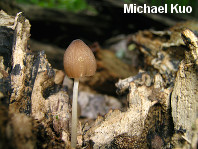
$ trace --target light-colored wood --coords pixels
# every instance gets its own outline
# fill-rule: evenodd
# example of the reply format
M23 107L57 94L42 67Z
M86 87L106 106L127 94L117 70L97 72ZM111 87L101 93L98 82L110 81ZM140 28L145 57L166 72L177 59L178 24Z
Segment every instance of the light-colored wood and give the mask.
M196 36L190 31L186 32L184 31L187 34L182 34L188 38L188 41L186 41L186 45L189 47L190 51L186 53L185 59L181 61L175 82L173 92L171 97L171 101L172 113L174 124L175 130L181 134L182 138L186 141L191 145L192 144L192 140L195 135L194 130L196 126L196 122L198 118L198 67L197 63L198 53L198 40ZM189 145L188 148L190 148Z

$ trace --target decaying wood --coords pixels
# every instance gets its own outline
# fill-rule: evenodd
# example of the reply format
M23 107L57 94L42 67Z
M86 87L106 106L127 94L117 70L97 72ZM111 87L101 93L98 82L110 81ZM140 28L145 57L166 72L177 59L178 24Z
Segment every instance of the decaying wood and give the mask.
M178 69L178 65L180 61L184 58L184 54L185 50L187 50L184 46L184 42L182 41L181 34L183 28L189 28L194 31L198 31L198 22L196 21L189 21L187 22L179 23L173 27L168 30L161 32L163 31L157 31L159 32L146 30L144 31L140 31L136 34L129 37L129 42L134 43L138 46L138 49L144 54L145 58L144 57L145 64L147 67L151 66L158 70L161 74L174 74Z
M69 98L66 92L61 87L60 83L55 76L57 76L58 72L52 68L46 57L44 51L39 52L37 56L35 56L27 49L27 42L30 35L30 25L28 20L24 17L22 13L18 13L14 19L14 17L10 17L4 12L0 10L1 22L1 45L0 49L1 53L1 82L6 84L1 87L1 101L9 100L6 102L0 102L1 106L5 108L1 114L3 122L1 125L3 140L8 140L11 148L16 146L18 148L35 148L36 146L40 148L54 148L54 145L59 148L70 147L70 137L69 129L70 111ZM10 99L6 95L10 94ZM4 114L6 110L7 115ZM10 60L10 62L4 62Z
M26 67L26 63L27 65L32 62L30 62L32 58L28 58L32 56L30 55L26 55L27 51L27 41L30 35L29 33L30 31L30 25L28 20L23 17L22 13L18 13L15 19L15 21L13 25L14 35L12 51L12 67L11 84L11 88L13 91L10 98L10 102L12 103L10 106L10 110L14 112L19 111L19 110L26 111L31 110L29 109L28 108L29 104L26 103L30 102L30 99L22 100L23 96L23 92L25 91L25 80L27 76L26 71L29 72L30 72L31 67Z
M129 107L126 112L122 112L117 110L109 112L104 118L99 117L96 121L94 126L87 131L86 132L84 138L88 143L91 139L94 143L94 148L98 148L100 147L104 148L106 147L110 148L114 147L123 148L147 148L148 144L152 145L153 138L151 138L150 142L146 140L149 133L153 137L159 137L160 140L169 139L171 134L167 134L166 138L161 138L164 137L162 132L167 133L167 128L163 130L156 130L162 127L169 127L168 120L169 119L168 112L168 108L170 108L170 104L169 100L171 91L170 89L165 89L161 90L161 86L157 85L146 86L142 81L136 83L132 81L130 84L130 92L128 96ZM165 145L165 142L162 141L161 145ZM161 106L157 105L157 103L161 103ZM163 123L166 118L167 122ZM159 80L155 80L157 84ZM159 121L159 123L155 123L155 121ZM168 115L162 114L164 112ZM161 79L161 77L157 77Z
M172 109L172 113L174 124L175 129L182 137L188 144L185 146L187 147L191 146L193 142L193 136L197 136L197 132L195 130L197 123L198 115L197 117L198 101L198 67L197 63L198 59L198 39L194 34L193 32L188 29L187 29L182 32L182 36L184 41L191 51L187 52L185 58L181 63L178 70L173 91L171 98Z
M135 82L139 81L139 85L141 80L142 84L140 85L143 85L145 83L146 86L150 86L151 82L151 79L149 75L144 72L141 72L141 71L136 75L122 80L120 78L119 81L114 85L117 87L117 91L115 91L119 94L121 94L129 88L130 84L130 82L136 81Z
M157 39L153 41L148 39L144 40L137 40L139 45L143 44L145 46L142 50L146 57L147 63L145 64L152 66L158 70L159 74L154 75L146 75L146 77L140 73L136 76L121 80L117 84L118 90L123 91L127 88L129 88L129 93L128 97L129 107L126 112L117 111L110 111L104 118L98 117L93 127L84 130L85 133L84 138L86 146L91 146L94 148L170 148L175 147L192 148L190 147L196 148L197 138L197 108L198 104L197 97L198 92L197 89L197 38L191 31L185 30L182 34L182 28L179 36L168 46L185 45L181 41L181 32L185 43L192 51L187 52L185 59L184 56L174 59L174 57L169 55L170 50L166 51L167 47L165 49L161 46L163 42L160 43ZM152 63L153 59L160 61L157 68L155 63ZM177 71L177 78L174 86L174 77ZM178 66L180 58L185 60ZM159 53L163 53L163 56L159 57ZM183 144L178 140L184 140ZM146 49L147 45L151 47ZM163 63L163 61L167 61L167 63ZM173 61L178 61L177 64ZM172 122L172 115L174 124ZM184 48L187 51L187 47Z

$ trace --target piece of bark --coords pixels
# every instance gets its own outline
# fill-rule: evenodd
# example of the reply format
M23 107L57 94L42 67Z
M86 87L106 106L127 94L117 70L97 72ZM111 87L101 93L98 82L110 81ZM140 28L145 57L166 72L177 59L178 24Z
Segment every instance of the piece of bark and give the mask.
M118 93L116 94L123 94L128 88L129 90L130 82L131 82L135 81L136 83L137 81L140 82L145 83L146 86L150 86L151 82L150 76L147 74L145 73L147 72L142 72L140 71L137 75L126 78L122 80L123 79L119 79L119 80L115 85L117 88L116 92Z
M10 82L10 78L9 74L11 70L11 58L13 42L14 34L14 30L12 29L14 22L14 17L7 15L5 12L1 11L0 12L0 50L0 97L2 104L8 105L9 104L9 100Z
M31 68L26 67L26 65L31 58L28 57L28 55L26 55L27 51L27 41L30 35L30 25L28 20L23 17L22 13L18 13L15 19L15 21L13 25L14 35L12 53L12 64L11 83L11 88L13 91L10 98L10 102L12 103L10 106L10 111L13 112L17 111L18 112L19 110L28 111L27 103L31 101L27 98L27 100L22 100L23 96L23 92L25 89L25 81L24 81L26 78L26 71L29 72ZM27 58L27 62L26 60Z
M167 79L168 81L168 77L167 75L174 75L178 69L179 62L184 58L184 54L187 49L184 45L184 44L181 38L181 33L183 28L189 28L194 31L198 31L198 22L196 21L189 21L187 22L179 23L173 27L165 31L150 31L146 30L144 31L140 31L136 34L129 37L129 46L131 42L132 43L135 43L137 48L144 54L144 66L147 70L152 71L153 68L160 72L161 74L166 75Z
M0 27L0 40L2 41L1 50L1 58L2 60L0 64L1 69L0 74L1 83L6 83L1 86L0 90L2 95L0 99L2 101L7 100L6 105L9 119L1 125L1 129L10 135L3 137L3 141L7 140L9 141L15 140L11 146L16 145L17 148L28 148L28 143L30 148L36 148L34 147L43 148L54 148L55 145L58 148L66 148L70 146L70 132L69 134L70 127L69 122L71 118L71 110L67 93L63 90L60 84L62 81L57 81L58 72L53 69L48 61L44 52L42 51L37 54L39 55L34 55L27 49L27 43L29 36L30 26L29 22L20 11L15 18L8 16L5 12L1 11L0 12L2 23ZM6 117L5 113L3 113L2 117ZM5 94L10 94L10 98ZM2 142L3 146L6 142ZM10 122L12 127L10 129ZM4 102L0 102L0 105ZM12 118L14 122L11 121Z
M34 118L39 120L43 119L47 111L47 107L45 105L45 101L46 97L44 95L45 90L53 85L54 81L54 77L55 73L53 69L52 69L50 65L47 61L45 57L44 51L42 51L37 58L33 66L33 79L34 79L32 91L31 100L31 113ZM49 94L48 97L50 94L49 92Z
M104 118L99 117L95 122L94 126L87 130L85 130L84 143L88 146L93 146L93 148L146 148L149 146L158 146L163 147L170 139L171 133L168 133L170 127L169 122L170 115L168 113L168 109L170 109L170 103L169 101L170 97L171 89L162 89L163 86L155 85L146 86L142 81L134 82L133 80L130 84L129 96L128 97L129 107L126 112L122 112L118 110L112 111L106 114ZM156 77L154 84L159 84L161 79L156 79L161 77ZM146 139L150 136L149 140ZM164 128L159 130L158 128ZM158 121L158 123L154 122Z
M198 62L197 64L198 58L198 39L194 34L193 32L188 29L187 29L182 32L182 36L185 43L188 47L190 51L186 52L185 59L181 61L175 82L173 92L171 97L172 113L174 123L174 127L177 133L180 134L180 138L186 141L189 144L185 147L189 148L192 147L192 139L195 134L194 133L194 125L196 125L196 121L198 117L197 115L198 113L197 108L198 110L198 70ZM177 142L176 145L179 145L179 142Z

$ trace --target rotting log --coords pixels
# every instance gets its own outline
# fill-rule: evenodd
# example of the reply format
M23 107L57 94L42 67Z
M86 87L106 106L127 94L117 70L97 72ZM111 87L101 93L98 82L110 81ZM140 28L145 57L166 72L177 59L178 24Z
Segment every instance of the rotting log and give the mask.
M4 11L0 11L0 38L1 42L0 49L0 54L1 62L0 69L1 85L0 89L1 99L0 105L2 108L0 113L1 121L0 130L2 130L0 136L2 136L0 142L1 145L6 148L36 148L34 147L43 148L54 148L55 145L58 148L66 148L70 146L70 135L69 131L70 127L69 122L71 116L70 111L69 98L67 92L62 87L61 80L57 81L56 75L58 71L54 70L46 58L44 51L39 52L37 55L33 55L28 49L27 42L30 35L30 26L29 21L25 18L21 12L14 17L7 15ZM7 142L9 145L5 146Z
M26 100L22 100L25 94L23 92L28 90L25 90L26 86L25 87L26 81L28 81L29 80L31 67L26 66L32 63L32 59L33 59L31 55L27 55L27 41L30 35L29 33L30 31L30 24L28 20L23 17L22 13L18 13L15 19L16 20L13 25L14 34L12 52L12 62L11 81L11 89L13 90L11 94L10 101L11 103L9 107L11 112L19 112L19 110L26 112L30 114L30 110L29 103L30 105L30 100L27 96Z
M128 99L129 105L127 112L122 112L118 110L110 111L104 118L99 116L91 128L85 127L83 138L85 147L102 148L178 148L197 148L198 133L197 118L197 109L198 103L197 99L198 95L197 74L197 60L198 56L197 43L197 38L193 32L188 29L184 30L186 25L186 24L194 26L197 31L197 26L192 23L180 24L180 26L184 28L177 31L175 40L169 40L169 44L165 43L164 46L159 46L161 39L159 38L152 42L150 39L142 40L144 41L136 39L136 44L142 46L141 50L145 55L148 62L146 64L157 69L158 74L150 75L144 72L140 72L137 76L130 77L126 79L121 80L117 83L118 91L122 92L127 89L129 89ZM181 52L187 53L176 60L184 59L179 63L175 64L173 55L169 57L169 49L167 52L167 44L170 49L173 46L178 46L182 45L183 50L186 50ZM158 57L160 52L167 56ZM155 58L159 63L151 63ZM174 36L174 32L171 32L170 36ZM147 32L148 34L152 34L152 32ZM181 36L183 37L184 43L183 43ZM168 67L172 65L176 67ZM148 45L150 48L145 47ZM162 63L166 61L168 63ZM155 44L158 39L159 41ZM145 44L149 42L150 44Z
M159 147L166 146L171 139L171 132L169 132L172 126L170 122L170 117L169 113L170 107L170 97L171 89L164 89L164 85L158 85L159 83L163 84L161 75L157 74L154 80L150 79L150 85L147 84L143 76L138 83L138 81L135 82L133 81L129 83L129 93L128 97L129 107L126 112L122 112L118 110L111 111L103 118L99 117L95 122L94 126L87 130L85 129L84 141L87 146L93 145L94 148L142 148L155 147L155 146Z
M193 139L198 139L197 136L197 130L198 125L197 120L198 122L198 115L197 117L198 111L198 39L193 32L188 29L187 29L182 32L182 36L185 43L188 47L190 51L186 51L185 55L185 59L181 61L175 82L173 92L171 98L172 113L175 130L176 130L176 134L180 136L184 142L186 142L185 146L186 148L190 148L191 147L196 148L196 140L194 143ZM181 144L177 144L179 143L177 142L174 143L179 147L181 147Z

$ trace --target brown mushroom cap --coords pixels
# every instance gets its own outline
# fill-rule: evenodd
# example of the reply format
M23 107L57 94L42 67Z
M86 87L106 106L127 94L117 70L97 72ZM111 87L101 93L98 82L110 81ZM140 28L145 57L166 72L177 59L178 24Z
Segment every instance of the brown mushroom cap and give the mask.
M66 50L64 54L64 59L63 61L64 69L68 77L73 78L78 78L86 76L92 76L95 74L96 68L96 61L92 51L91 50L82 40L78 39L71 42L71 43Z

